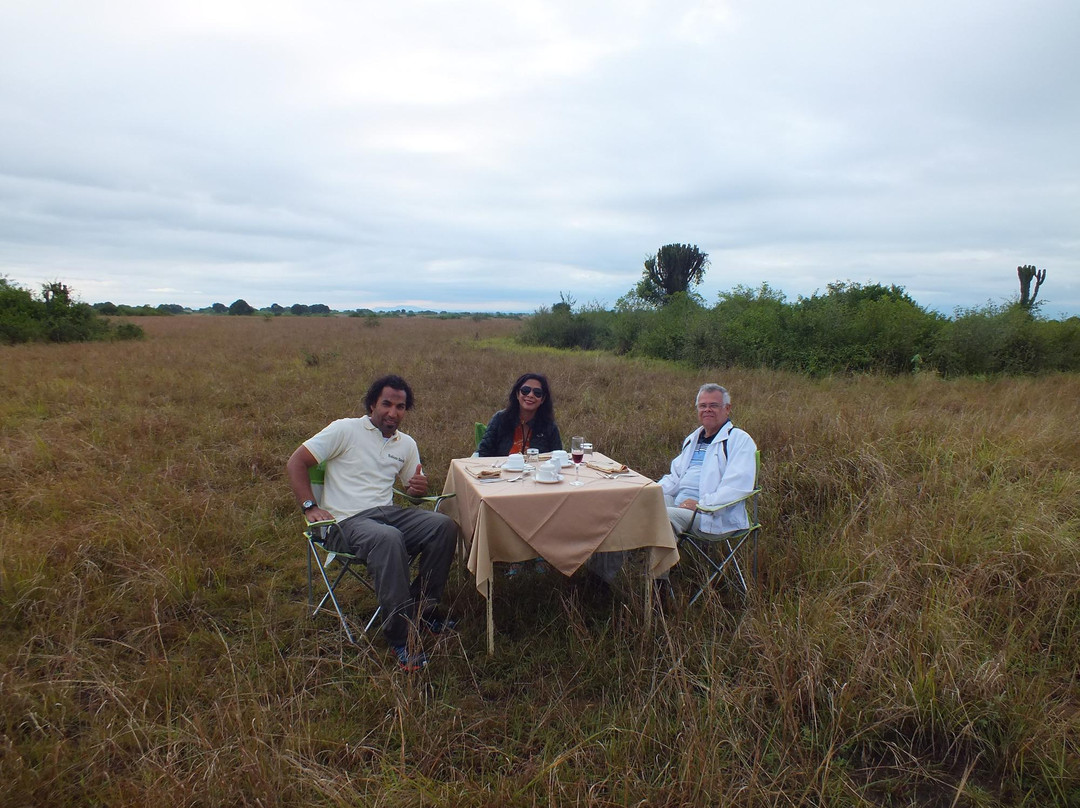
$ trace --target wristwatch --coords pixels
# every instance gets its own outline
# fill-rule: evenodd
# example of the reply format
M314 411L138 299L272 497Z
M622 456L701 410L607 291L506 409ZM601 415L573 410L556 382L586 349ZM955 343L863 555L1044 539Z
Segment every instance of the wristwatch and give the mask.
M310 509L316 506L318 504L314 500L308 499L310 500L305 500L302 504L302 511L306 513Z

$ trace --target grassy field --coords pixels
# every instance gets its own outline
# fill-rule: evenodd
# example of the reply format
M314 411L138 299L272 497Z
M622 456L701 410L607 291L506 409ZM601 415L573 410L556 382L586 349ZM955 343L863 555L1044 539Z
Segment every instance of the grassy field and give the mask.
M0 347L0 576L0 805L144 805L596 806L1080 805L1080 377L944 381L932 376L810 379L758 370L699 372L599 355L520 349L506 339L520 324L507 320L383 319L185 317L144 319L145 342ZM563 435L588 434L600 451L658 477L695 421L691 397L701 381L719 381L734 393L734 421L755 436L763 456L763 537L759 589L746 609L724 596L670 615L651 633L643 633L631 578L613 605L592 602L559 575L527 575L499 585L497 654L485 655L483 605L465 571L455 568L448 593L461 633L428 647L433 662L422 675L398 674L381 643L348 646L331 617L308 619L300 518L284 478L284 461L297 444L334 418L360 413L359 399L375 374L397 371L411 381L419 401L404 428L418 439L434 487L441 487L448 460L472 452L472 422L488 420L520 371L548 373ZM372 601L355 593L358 614Z

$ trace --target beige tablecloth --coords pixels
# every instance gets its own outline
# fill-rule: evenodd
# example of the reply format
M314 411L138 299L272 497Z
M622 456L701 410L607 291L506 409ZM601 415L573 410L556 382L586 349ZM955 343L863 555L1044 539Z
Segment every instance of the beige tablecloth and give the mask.
M659 485L634 472L611 479L583 465L580 471L583 486L572 486L574 468L563 469L563 482L552 484L539 483L531 475L517 482L518 473L503 473L499 480L490 482L477 479L474 474L506 458L471 458L452 460L443 491L457 496L444 502L443 510L457 522L469 549L468 568L476 576L476 586L484 596L488 596L493 562L516 562L541 557L565 575L572 575L592 553L650 547L649 571L654 578L669 570L680 558ZM608 461L603 455L595 454L594 462Z

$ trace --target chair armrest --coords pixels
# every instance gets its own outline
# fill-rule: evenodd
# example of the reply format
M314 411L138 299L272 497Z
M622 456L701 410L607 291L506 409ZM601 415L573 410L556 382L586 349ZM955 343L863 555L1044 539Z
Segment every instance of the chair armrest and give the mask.
M336 519L325 520L309 521L305 519L306 524L308 528L328 526L336 524Z
M761 492L761 488L756 488L742 497L727 503L709 506L703 506L699 504L695 507L693 515L689 524L686 529L685 533L696 533L695 529L699 513L706 513L710 514L718 511L746 501L757 495Z
M456 496L456 493L434 495L416 496L410 495L396 488L392 492L414 505L418 505L428 503L438 506L443 500Z
M744 496L730 502L716 505L708 506L697 505L695 510L700 512L711 513L724 509L745 501L760 493L761 488L756 488Z

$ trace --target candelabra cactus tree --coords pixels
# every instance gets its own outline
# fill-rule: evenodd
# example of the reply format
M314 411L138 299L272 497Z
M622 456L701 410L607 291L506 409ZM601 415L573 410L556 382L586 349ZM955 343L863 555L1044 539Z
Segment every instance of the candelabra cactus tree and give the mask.
M1029 308L1034 305L1039 289L1044 281L1046 276L1046 270L1037 270L1034 265L1025 265L1017 268L1021 291L1020 300L1020 305L1026 308ZM1032 279L1036 280L1033 292L1030 288Z

